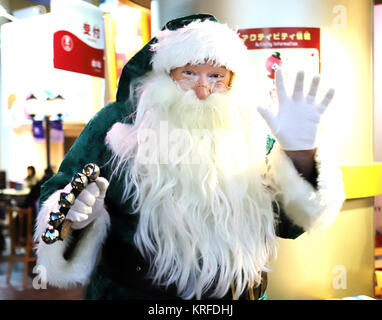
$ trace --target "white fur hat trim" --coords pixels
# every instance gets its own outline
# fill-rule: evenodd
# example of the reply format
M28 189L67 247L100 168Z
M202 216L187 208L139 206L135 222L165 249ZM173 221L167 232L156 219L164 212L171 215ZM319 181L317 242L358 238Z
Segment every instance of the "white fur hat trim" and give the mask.
M172 69L183 66L187 64L199 64L215 62L216 65L223 66L236 73L248 67L248 51L242 40L237 33L226 25L208 20L203 21L197 20L189 24L184 27L173 31L167 29L159 32L157 36L158 42L150 47L154 52L152 60L152 64L154 72L165 72L169 73Z

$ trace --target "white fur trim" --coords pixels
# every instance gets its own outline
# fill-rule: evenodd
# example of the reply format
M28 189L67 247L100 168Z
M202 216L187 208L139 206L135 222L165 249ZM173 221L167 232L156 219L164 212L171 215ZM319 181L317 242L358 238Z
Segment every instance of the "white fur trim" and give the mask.
M234 72L244 71L248 66L248 51L239 35L225 24L215 22L207 20L202 22L198 21L193 22L182 28L175 30L167 30L160 31L157 35L158 42L151 47L155 53L152 59L153 70L156 72L165 72L169 73L174 68L183 66L189 63L196 64L215 61L218 65L226 67Z
M316 155L316 161L318 173L318 188L317 190L298 173L289 157L275 145L269 157L270 162L269 173L278 193L277 198L280 201L285 212L292 220L296 224L300 226L306 231L310 231L318 227L327 226L334 221L345 199L344 187L341 170L331 158L318 148Z
M71 240L70 233L64 241L58 241L49 245L45 243L40 239L47 226L49 218L49 214L57 205L60 193L66 190L65 189L57 191L49 197L40 210L37 220L36 230L34 235L35 241L38 241L36 253L37 253L37 265L45 268L47 281L50 285L62 288L70 288L79 284L82 285L86 284L96 263L99 251L106 236L108 228L110 224L110 218L108 212L104 209L100 215L93 223L89 225L76 246L70 260L65 260L63 255Z
M116 122L106 134L105 143L115 154L120 154L124 151L126 143L128 142L129 130L130 125L118 122Z

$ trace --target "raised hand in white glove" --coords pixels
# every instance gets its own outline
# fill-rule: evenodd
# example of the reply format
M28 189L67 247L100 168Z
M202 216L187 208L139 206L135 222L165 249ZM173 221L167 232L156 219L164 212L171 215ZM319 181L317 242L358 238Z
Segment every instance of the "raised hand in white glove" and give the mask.
M288 98L284 85L283 75L280 68L276 73L276 85L279 101L279 109L276 115L267 108L258 107L259 112L268 124L273 134L280 144L283 149L288 151L307 150L313 150L316 146L316 138L319 127L321 117L334 96L334 89L330 89L326 94L324 98L319 104L315 104L315 100L320 80L319 75L313 78L310 89L306 98L303 91L304 75L303 70L297 73L294 89L292 96Z
M105 196L109 183L104 177L98 177L94 183L89 183L87 187L79 194L74 203L66 215L66 219L73 220L72 229L82 229L88 225L98 217L100 216L104 209L104 200Z

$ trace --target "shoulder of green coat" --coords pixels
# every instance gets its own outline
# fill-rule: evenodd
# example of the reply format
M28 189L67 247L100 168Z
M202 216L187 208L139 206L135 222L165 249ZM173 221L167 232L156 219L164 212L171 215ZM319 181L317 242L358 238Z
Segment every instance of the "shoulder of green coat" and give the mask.
M113 102L103 107L92 119L91 119L87 125L88 126L96 125L96 126L105 129L103 130L108 130L111 126L113 124L118 121L124 121L124 119L129 117L133 112L134 110L132 106L126 102Z
M87 124L71 148L65 156L56 175L42 185L41 189L40 206L53 193L57 190L65 187L71 180L74 174L81 171L84 165L91 162L100 166L102 175L102 167L105 163L109 153L105 145L105 137L108 131L115 122L125 122L133 111L133 107L124 102L113 102L103 107Z

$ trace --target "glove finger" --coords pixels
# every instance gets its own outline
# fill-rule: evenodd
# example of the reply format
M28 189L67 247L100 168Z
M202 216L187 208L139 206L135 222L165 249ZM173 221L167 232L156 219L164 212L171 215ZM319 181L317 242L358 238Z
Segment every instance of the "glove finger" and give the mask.
M272 112L272 111L266 108L260 107L257 108L258 111L268 124L272 132L276 132L277 126L275 115Z
M93 206L96 200L96 197L99 196L99 190L98 186L94 183L91 183L87 188L82 191L81 192L78 196L75 202L80 201L84 203L86 205L91 207L92 206Z
M76 211L72 209L70 209L66 217L67 219L72 221L75 222L81 222L86 220L90 217L86 214L84 214Z
M76 212L87 214L91 214L92 210L92 206L90 206L86 204L78 199L77 198L75 202L69 211L72 210ZM93 204L93 206L95 202L95 198L93 195L94 200ZM68 213L69 215L69 212Z
M317 109L321 115L322 114L323 114L332 100L334 96L335 90L333 89L329 89L321 103L318 105Z
M292 95L292 99L297 100L301 100L303 97L304 76L304 72L303 71L299 71L296 76L293 93Z
M99 196L100 198L104 198L109 185L109 184L108 180L102 177L100 177L94 182L96 183L98 187L100 192Z
M276 86L279 102L282 103L287 97L286 91L285 88L283 74L281 68L276 71Z
M318 89L320 81L320 77L321 76L317 75L312 80L310 89L307 96L307 101L310 103L314 103Z

